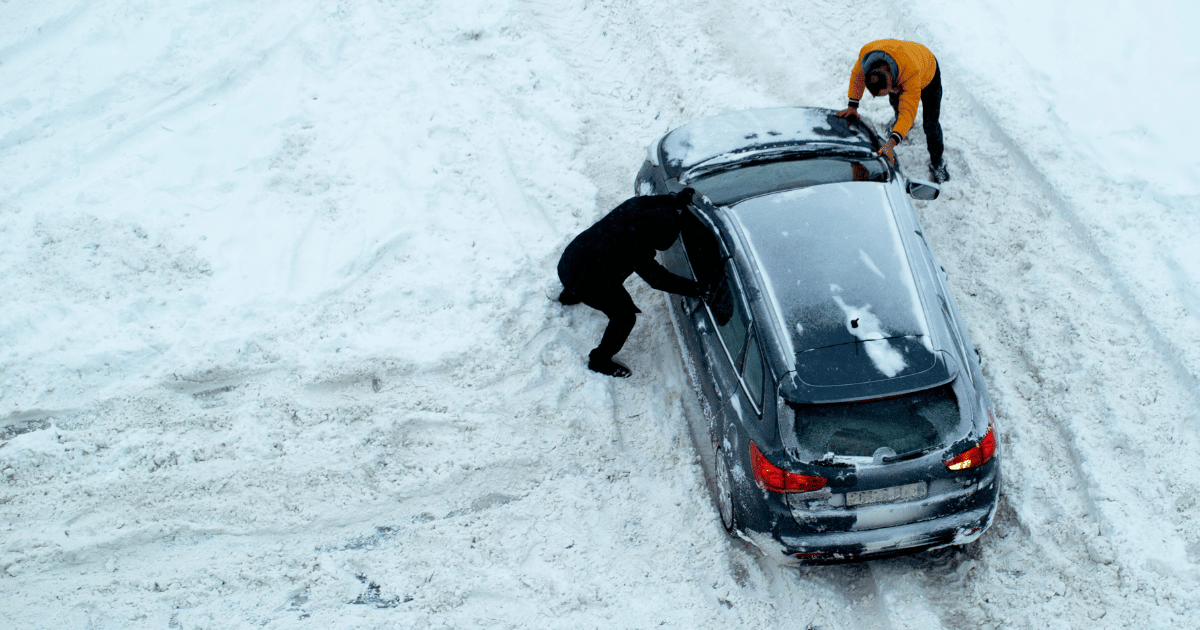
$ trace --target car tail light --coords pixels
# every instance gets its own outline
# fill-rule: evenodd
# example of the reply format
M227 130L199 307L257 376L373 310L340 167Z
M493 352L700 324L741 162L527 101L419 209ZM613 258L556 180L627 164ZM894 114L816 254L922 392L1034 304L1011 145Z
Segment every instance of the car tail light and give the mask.
M768 461L755 444L751 441L750 446L751 462L755 480L760 487L766 490L779 493L793 493L815 491L825 486L828 481L824 478L799 474L783 470Z
M955 471L964 470L984 465L994 457L996 448L996 440L991 409L989 412L989 426L987 434L974 446L963 453L945 462L948 469Z

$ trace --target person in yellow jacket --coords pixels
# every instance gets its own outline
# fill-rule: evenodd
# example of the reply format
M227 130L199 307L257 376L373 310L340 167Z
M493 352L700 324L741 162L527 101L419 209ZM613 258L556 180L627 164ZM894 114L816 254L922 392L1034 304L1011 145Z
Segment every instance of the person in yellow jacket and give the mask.
M858 116L857 109L865 89L876 97L888 94L890 103L896 114L896 120L889 138L879 153L894 163L894 147L903 140L914 124L919 103L923 110L923 126L930 158L930 176L937 183L948 181L949 177L943 158L944 148L942 131L939 120L942 91L940 72L936 58L929 49L920 43L891 39L872 41L861 48L858 59L851 69L848 107L838 112L838 116L852 118Z

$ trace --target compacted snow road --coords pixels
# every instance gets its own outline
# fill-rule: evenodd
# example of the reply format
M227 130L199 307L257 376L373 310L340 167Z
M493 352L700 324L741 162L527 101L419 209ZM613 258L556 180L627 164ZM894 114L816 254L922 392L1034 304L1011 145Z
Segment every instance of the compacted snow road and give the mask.
M157 3L10 0L0 6L0 165L0 296L0 577L2 626L28 628L190 628L759 627L843 629L1200 627L1200 471L1193 455L1200 446L1200 259L1187 247L1200 239L1194 194L1113 176L1070 128L1048 112L1053 96L999 28L987 2L596 2L592 0L439 3L331 0L253 5L222 0ZM644 313L622 357L636 372L627 382L595 377L582 360L606 323L598 312L556 304L555 261L568 239L628 196L646 145L675 125L732 109L793 104L842 106L848 69L861 43L883 36L922 40L937 52L946 77L943 116L953 180L918 211L985 362L1005 456L1003 501L994 527L973 545L855 566L795 568L725 535L713 509L687 419L698 413L662 297L635 278L628 283ZM924 175L925 143L918 126L898 154L914 177ZM891 119L886 103L869 100L864 111L879 124Z

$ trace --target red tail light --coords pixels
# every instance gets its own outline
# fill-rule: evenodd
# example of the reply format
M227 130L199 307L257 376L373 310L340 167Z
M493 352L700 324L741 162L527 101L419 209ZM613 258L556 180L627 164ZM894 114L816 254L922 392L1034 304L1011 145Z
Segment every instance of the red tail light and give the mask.
M984 465L994 457L996 448L996 440L991 411L989 409L989 428L987 433L980 442L965 452L944 463L948 469L956 471L968 469Z
M752 468L756 482L762 488L769 491L779 493L793 493L815 491L825 486L827 481L825 478L803 475L786 471L774 465L766 459L755 444L751 441L750 450Z

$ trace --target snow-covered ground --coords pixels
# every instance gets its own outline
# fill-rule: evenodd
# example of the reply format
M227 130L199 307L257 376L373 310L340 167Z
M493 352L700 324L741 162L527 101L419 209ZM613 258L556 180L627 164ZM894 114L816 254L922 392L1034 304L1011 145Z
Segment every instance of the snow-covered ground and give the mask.
M229 0L4 0L0 5L0 524L0 626L15 628L939 628L1200 628L1200 188L1199 134L1181 114L1197 96L1199 10L1193 3L1000 0L657 2L574 0L304 0L248 3ZM668 129L699 117L753 106L844 105L849 66L862 43L885 36L924 41L938 54L945 80L943 119L953 180L918 210L984 360L1005 450L1003 503L995 526L968 548L831 568L787 569L723 534L685 420L696 408L662 298L635 278L628 283L645 313L621 356L636 375L622 382L588 373L583 360L606 322L596 311L556 305L555 261L568 240L630 194L646 145ZM914 174L923 174L925 151L919 125L899 156ZM891 118L884 99L867 99L864 111L882 124Z

